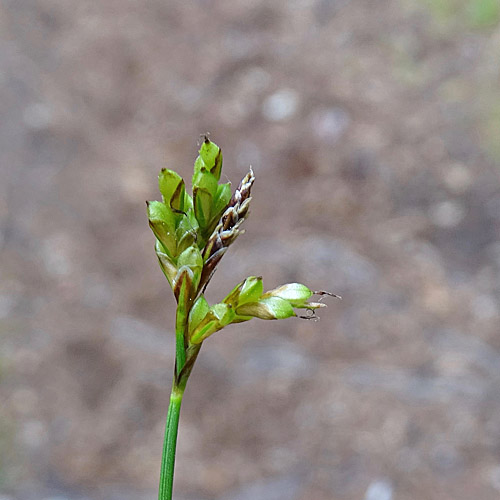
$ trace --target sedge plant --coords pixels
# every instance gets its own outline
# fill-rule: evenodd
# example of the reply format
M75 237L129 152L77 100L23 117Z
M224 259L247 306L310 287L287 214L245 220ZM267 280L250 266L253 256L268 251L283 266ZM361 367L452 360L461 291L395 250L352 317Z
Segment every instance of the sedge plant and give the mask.
M252 319L275 320L297 316L296 310L304 309L310 313L305 318L313 317L315 309L326 306L322 303L308 301L314 295L335 295L325 291L314 292L303 284L292 283L264 292L262 278L257 276L251 276L235 286L220 303L211 305L207 302L204 293L218 264L229 247L242 232L241 226L248 213L251 200L251 191L255 178L251 168L232 194L230 183L220 183L222 164L222 153L220 148L204 136L194 167L192 182L192 196L187 192L184 180L174 171L164 168L159 175L159 188L162 195L162 201L147 202L149 223L156 238L156 252L160 266L172 289L177 303L175 322L176 352L172 387L166 423L160 475L159 500L172 500L175 455L181 403L187 382L203 343L209 336L231 324L244 322Z

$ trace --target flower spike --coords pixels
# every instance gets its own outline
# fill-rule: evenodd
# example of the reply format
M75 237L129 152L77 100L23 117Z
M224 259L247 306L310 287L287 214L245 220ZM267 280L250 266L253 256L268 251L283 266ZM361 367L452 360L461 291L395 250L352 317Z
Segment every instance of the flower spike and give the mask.
M217 265L228 248L243 231L239 229L244 220L247 215L251 199L251 191L255 178L252 168L250 167L249 171L239 184L232 197L218 224L209 239L203 253L204 262L205 262L199 287L200 292L205 289L214 273Z
M261 276L250 276L237 285L221 302L210 305L203 294L220 261L230 246L243 231L240 227L248 215L255 175L251 167L232 194L230 183L220 183L222 164L222 150L205 135L201 143L192 178L192 195L187 192L184 179L173 170L162 169L158 178L162 201L147 202L149 224L155 236L155 248L160 266L170 285L177 303L175 322L176 350L173 383L167 421L160 478L159 500L172 500L173 472L180 407L185 387L204 340L216 332L229 325L248 321L252 319L274 320L295 317L315 319L315 310L327 306L320 301L325 296L341 297L326 291L314 292L301 283L286 284L265 292ZM318 302L309 301L315 295L321 296ZM305 310L307 314L298 316L297 310Z

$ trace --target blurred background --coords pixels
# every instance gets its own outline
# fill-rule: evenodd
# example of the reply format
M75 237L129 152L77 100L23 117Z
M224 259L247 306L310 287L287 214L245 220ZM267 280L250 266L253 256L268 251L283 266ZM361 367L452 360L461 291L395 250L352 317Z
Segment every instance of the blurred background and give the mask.
M294 280L341 294L344 301L330 300L319 321L251 322L229 328L207 340L187 389L182 413L175 488L177 500L427 500L498 499L500 494L500 9L499 0L263 0L133 1L1 0L0 5L0 161L0 500L149 500L155 498L173 363L173 297L155 259L153 236L147 225L145 199L158 199L157 173L165 165L190 179L199 135L208 131L224 151L224 174L236 185L252 164L257 176L247 233L232 246L209 287L209 301L216 301L247 275L263 275L266 289Z

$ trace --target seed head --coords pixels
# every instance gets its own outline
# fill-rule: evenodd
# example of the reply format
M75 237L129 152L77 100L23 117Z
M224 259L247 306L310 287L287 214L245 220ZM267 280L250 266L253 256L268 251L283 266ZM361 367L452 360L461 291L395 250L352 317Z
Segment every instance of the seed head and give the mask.
M206 287L212 276L218 263L230 245L237 237L243 231L239 229L248 213L251 197L251 191L255 178L252 168L250 167L249 171L241 181L238 187L235 191L226 209L223 213L219 222L209 239L203 251L203 255L204 265L198 290L202 290Z

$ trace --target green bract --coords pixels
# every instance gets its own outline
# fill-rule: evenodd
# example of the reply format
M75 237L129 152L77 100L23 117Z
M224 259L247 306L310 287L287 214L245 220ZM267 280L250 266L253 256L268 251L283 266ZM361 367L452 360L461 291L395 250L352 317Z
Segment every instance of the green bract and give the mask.
M164 203L173 210L182 211L184 210L185 196L185 189L184 180L174 171L163 168L159 176L159 188L163 198Z

